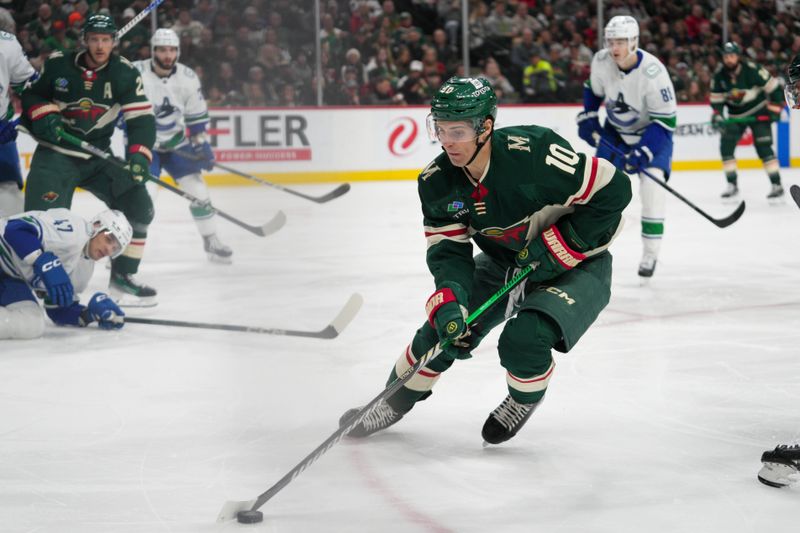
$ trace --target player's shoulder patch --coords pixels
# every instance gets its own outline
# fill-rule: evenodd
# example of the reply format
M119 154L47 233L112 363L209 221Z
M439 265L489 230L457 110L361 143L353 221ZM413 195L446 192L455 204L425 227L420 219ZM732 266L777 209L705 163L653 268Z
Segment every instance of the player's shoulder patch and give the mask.
M193 79L197 78L197 76L193 69L188 66L178 62L178 68L181 73L184 77L189 79Z
M659 75L663 70L660 64L655 62L647 64L644 69L644 73L647 78L653 79L659 76Z
M424 182L428 180L432 176L438 172L442 171L440 163L439 158L438 157L432 161L420 172L418 176L418 180Z
M7 40L11 41L16 39L15 35L11 33L4 31L0 31L0 40Z
M132 70L136 70L138 74L138 69L135 67L133 63L126 58L122 56L116 56L118 59L120 64Z
M50 53L47 59L47 61L63 59L64 55L62 51L56 50Z
M599 62L600 61L604 61L608 59L609 57L609 51L604 48L595 53L594 59Z

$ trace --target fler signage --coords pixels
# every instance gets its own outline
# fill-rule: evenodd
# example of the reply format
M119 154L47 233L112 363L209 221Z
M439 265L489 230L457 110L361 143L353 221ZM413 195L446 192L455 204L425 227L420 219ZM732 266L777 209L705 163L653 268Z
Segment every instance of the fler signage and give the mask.
M215 113L210 116L209 125L210 142L214 150L217 160L221 162L245 161L311 161L312 152L307 133L308 123L306 117L298 113L234 111L226 114Z

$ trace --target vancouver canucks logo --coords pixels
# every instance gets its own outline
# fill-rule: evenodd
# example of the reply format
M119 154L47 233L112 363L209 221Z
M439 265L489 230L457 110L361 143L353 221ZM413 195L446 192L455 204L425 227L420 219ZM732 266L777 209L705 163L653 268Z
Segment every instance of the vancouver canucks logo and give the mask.
M176 112L176 108L170 102L169 98L164 97L162 103L154 106L154 112L157 119L162 119L168 117L172 115Z
M105 105L96 103L90 98L83 98L75 102L70 102L61 112L66 122L73 128L86 134L93 129L100 117L108 111L109 107Z
M620 93L615 101L609 100L606 101L606 108L608 116L612 123L625 127L630 126L636 122L639 119L640 115L639 111L625 102L624 95Z

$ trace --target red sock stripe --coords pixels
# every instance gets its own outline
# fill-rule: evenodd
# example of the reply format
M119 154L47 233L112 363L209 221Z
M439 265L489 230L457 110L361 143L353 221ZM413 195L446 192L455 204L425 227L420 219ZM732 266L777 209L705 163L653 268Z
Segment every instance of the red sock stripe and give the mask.
M405 356L409 366L413 366L416 362L416 359L412 356L410 344L406 349ZM441 373L437 372L427 371L423 367L417 374L430 378L434 378L436 377Z

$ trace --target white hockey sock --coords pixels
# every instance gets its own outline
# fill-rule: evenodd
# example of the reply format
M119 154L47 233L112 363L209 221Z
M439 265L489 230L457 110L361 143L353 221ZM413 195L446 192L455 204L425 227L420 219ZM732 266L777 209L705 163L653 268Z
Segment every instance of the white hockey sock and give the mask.
M641 216L642 230L641 234L645 253L657 256L659 251L664 230L666 195L664 189L647 176L640 175L640 193L642 205ZM653 168L647 168L648 172L657 178L663 180L664 173L661 169Z
M216 216L214 211L192 203L190 210L197 226L201 236L209 236L216 233ZM188 193L196 197L202 201L207 201L211 198L207 186L200 174L190 174L177 180L179 186Z

